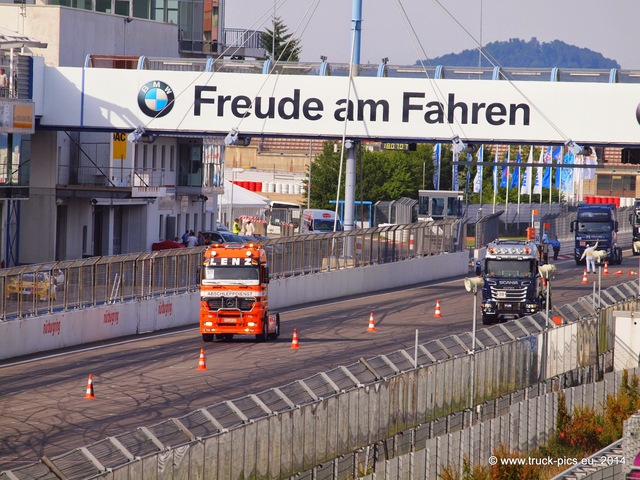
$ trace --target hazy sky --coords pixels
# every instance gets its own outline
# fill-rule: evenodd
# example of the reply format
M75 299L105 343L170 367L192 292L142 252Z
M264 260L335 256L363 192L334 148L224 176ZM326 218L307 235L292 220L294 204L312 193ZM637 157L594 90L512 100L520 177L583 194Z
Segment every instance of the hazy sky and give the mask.
M403 65L414 64L416 60L476 48L478 44L517 38L528 41L534 36L541 42L560 40L568 44L592 50L617 61L623 69L640 69L640 28L637 23L640 16L640 0L540 0L534 1L508 0L362 0L362 33L360 63L379 63L383 57L389 57L389 65ZM347 63L350 57L352 4L351 0L225 0L226 10L225 27L261 30L270 27L275 8L276 15L282 18L290 33L301 40L302 52L301 61L320 61L320 55L327 55L329 62Z

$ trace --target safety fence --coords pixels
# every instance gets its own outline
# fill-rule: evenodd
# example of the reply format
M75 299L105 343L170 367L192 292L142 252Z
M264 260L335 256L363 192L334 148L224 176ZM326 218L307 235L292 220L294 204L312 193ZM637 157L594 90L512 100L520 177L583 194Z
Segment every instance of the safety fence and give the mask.
M152 297L194 291L199 288L199 272L206 246L98 257L44 264L34 264L0 270L0 321L119 302L132 301ZM443 220L435 222L391 226L326 234L299 235L265 240L271 278L280 278L385 263L455 251L456 220Z
M478 330L474 350L472 334L454 335L337 368L263 392L220 403L166 421L109 438L62 455L0 475L0 480L51 478L90 479L188 478L193 479L277 478L350 479L399 468L398 464L423 458L415 464L426 475L412 478L435 478L443 465L461 465L464 457L480 462L501 443L522 451L541 445L554 429L556 391L583 384L581 402L603 398L604 392L613 391L606 383L594 383L613 370L616 340L613 312L638 309L638 282L628 282L555 310L553 320L542 313ZM390 473L385 478L410 478ZM416 453L428 447L428 454ZM578 393L570 395L578 403Z

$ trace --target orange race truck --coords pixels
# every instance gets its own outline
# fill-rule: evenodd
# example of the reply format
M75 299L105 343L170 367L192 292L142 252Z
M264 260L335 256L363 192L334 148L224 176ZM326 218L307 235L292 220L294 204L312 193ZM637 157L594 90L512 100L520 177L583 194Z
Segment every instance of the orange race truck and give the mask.
M205 251L200 283L200 330L204 342L210 342L214 339L230 340L236 335L255 335L256 340L265 341L277 338L280 333L280 323L279 314L268 312L268 293L269 273L265 248L259 244L229 243L231 244L213 244Z

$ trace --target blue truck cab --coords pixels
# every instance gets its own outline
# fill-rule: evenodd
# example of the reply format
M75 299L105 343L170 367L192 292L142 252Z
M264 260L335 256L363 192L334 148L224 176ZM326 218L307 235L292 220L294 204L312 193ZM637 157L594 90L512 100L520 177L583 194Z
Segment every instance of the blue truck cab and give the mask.
M487 249L483 267L478 264L476 273L482 276L483 280L481 309L483 325L489 325L499 322L506 317L520 317L533 314L546 307L546 291L543 287L542 279L539 270L542 263L538 246L533 242L529 241L507 240L496 240L487 244Z
M605 251L607 255L606 259L610 265L622 263L622 249L618 244L617 238L618 226L618 222L616 218L616 208L615 204L579 204L576 219L572 221L570 229L575 235L574 256L576 265L584 264L585 260L581 258L584 251L588 244L592 244L598 242L597 250Z
M640 197L634 200L633 212L629 214L629 221L632 228L632 252L634 256L640 255Z

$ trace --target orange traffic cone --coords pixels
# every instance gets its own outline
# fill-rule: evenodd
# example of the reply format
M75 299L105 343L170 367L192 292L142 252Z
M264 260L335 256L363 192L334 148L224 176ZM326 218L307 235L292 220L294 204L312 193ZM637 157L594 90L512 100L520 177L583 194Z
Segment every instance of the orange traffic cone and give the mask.
M298 330L294 328L293 336L292 341L291 348L294 349L298 349L299 347L299 341L297 331Z
M201 348L200 352L199 361L197 369L200 370L207 370L205 357L204 348Z
M630 275L634 275L638 273L632 270L628 270L628 274Z
M585 268L584 271L582 281L581 283L583 284L587 284L589 283L588 281L587 272Z
M95 399L93 386L92 375L93 374L89 374L87 386L85 396L84 398L89 399Z
M440 300L437 300L436 303L434 318L442 317L441 311L440 308Z
M604 275L608 275L609 274L608 267L608 263L606 260L604 263L604 268L603 273Z
M375 326L373 313L370 313L369 323L367 331L370 332L375 332L376 330Z
M615 272L614 275L622 275L623 271L622 273L622 270L619 270Z

